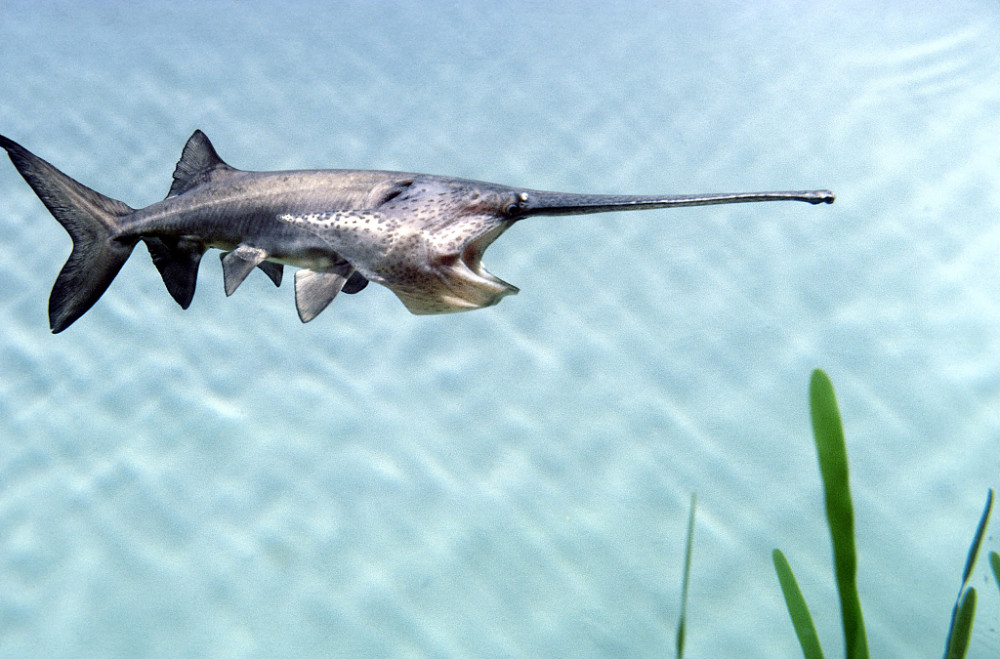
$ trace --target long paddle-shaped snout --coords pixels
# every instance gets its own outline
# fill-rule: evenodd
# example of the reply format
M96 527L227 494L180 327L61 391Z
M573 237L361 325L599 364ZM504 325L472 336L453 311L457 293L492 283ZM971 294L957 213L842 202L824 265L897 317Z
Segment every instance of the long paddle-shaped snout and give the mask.
M792 191L652 196L626 195L600 195L530 191L522 193L520 202L508 211L513 216L519 218L537 215L572 215L594 213L679 207L774 201L799 201L815 204L832 204L836 198L830 190L809 190L805 191Z

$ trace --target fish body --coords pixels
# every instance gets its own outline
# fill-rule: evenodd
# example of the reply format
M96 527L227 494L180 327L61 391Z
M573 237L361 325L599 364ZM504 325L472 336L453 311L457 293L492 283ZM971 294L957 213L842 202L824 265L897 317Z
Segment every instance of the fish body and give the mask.
M221 249L226 294L231 295L251 271L258 267L280 286L284 265L298 267L295 278L296 307L303 323L313 319L341 292L358 293L370 280L390 288L411 312L418 314L448 313L490 306L519 289L486 272L481 260L486 248L517 221L535 215L562 215L755 201L793 200L831 204L835 196L827 191L662 196L592 195L538 191L450 177L390 171L351 170L243 171L226 165L202 131L195 131L185 146L166 199L137 210L80 184L8 138L0 136L0 143L20 173L73 239L73 249L51 292L49 306L50 328L60 333L88 310L106 290L139 241L145 243L170 294L185 309L192 303L201 256L209 249Z

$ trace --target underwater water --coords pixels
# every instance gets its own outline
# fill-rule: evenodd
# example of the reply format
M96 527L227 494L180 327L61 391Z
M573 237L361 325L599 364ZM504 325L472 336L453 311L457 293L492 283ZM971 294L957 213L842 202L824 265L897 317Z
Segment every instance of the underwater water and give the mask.
M523 290L492 309L417 318L379 285L339 299L307 326L297 320L289 278L279 290L258 272L226 299L218 259L208 254L190 310L175 305L141 245L95 308L61 335L48 333L47 296L71 242L7 161L0 165L0 656L673 657L689 497L698 494L685 656L793 657L800 653L771 562L771 549L782 548L796 572L830 657L841 654L838 608L807 404L809 371L822 366L837 386L851 466L861 594L873 657L941 656L967 550L988 489L1000 482L1000 4L995 2L681 3L444 2L266 3L244 1L140 3L7 0L0 11L0 130L86 185L138 208L164 197L185 139L200 127L230 165L247 169L346 167L438 173L539 189L613 193L679 193L828 188L838 195L835 205L755 204L526 220L510 229L485 255L487 268ZM981 595L970 657L1000 654L1000 595L983 561L972 578ZM984 549L999 549L991 529Z

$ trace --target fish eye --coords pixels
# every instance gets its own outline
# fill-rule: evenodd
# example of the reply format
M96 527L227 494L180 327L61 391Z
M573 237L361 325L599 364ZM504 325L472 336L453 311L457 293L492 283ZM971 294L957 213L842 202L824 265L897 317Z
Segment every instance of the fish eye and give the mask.
M519 215L521 210L521 206L523 203L528 201L528 193L522 192L517 195L516 200L507 205L505 209L505 214L513 216L514 215Z

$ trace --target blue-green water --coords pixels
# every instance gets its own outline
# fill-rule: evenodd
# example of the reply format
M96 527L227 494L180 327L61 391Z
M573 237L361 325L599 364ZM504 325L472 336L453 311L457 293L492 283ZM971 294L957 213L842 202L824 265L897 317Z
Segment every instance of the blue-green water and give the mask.
M544 189L612 193L697 192L828 187L839 195L836 205L767 204L531 220L515 226L486 254L487 267L523 290L490 310L442 317L412 317L390 292L375 286L341 298L308 326L298 321L289 284L277 290L258 272L226 299L217 258L206 258L192 309L177 308L141 246L95 308L62 335L47 332L47 295L71 242L4 158L0 171L0 656L657 657L672 656L689 493L699 495L687 638L688 657L793 657L799 652L769 557L774 546L784 549L815 612L828 655L839 655L837 607L805 395L811 368L824 367L837 385L848 437L860 559L860 587L874 657L940 656L965 556L988 487L998 485L1000 404L1000 6L996 3L649 3L631 10L606 3L174 2L170 5L14 1L0 7L0 130L93 188L138 207L163 198L185 138L200 127L233 166L250 169L338 167L425 171ZM995 656L1000 597L979 566L980 613L971 656Z

